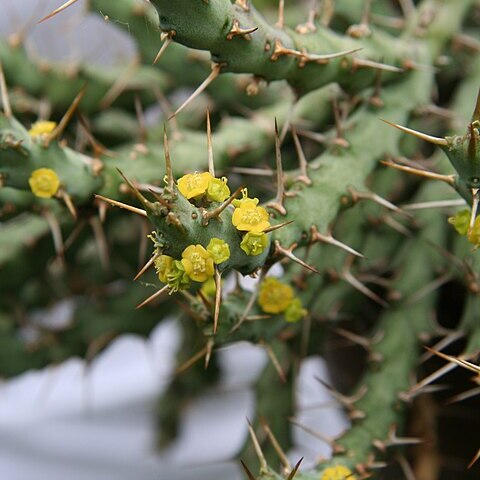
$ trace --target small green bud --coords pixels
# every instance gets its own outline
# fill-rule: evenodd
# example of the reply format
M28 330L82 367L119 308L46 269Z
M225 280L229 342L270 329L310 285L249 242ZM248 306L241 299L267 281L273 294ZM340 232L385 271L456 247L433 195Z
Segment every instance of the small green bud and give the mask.
M211 179L208 185L207 192L207 199L218 202L222 202L229 198L230 194L230 190L227 184L227 180L225 176L221 179L215 178Z
M294 298L289 305L286 310L284 315L287 322L293 323L298 321L305 317L308 311L303 307L302 301L298 298Z
M471 215L470 210L464 208L464 210L457 212L455 216L449 217L448 222L453 225L456 230L460 235L465 236L468 232Z
M215 264L219 264L226 261L230 258L230 249L228 244L222 239L214 237L210 241L207 247L207 250L211 255Z
M247 232L242 241L240 245L241 248L247 255L254 256L260 255L265 249L268 245L268 239L267 235L263 232Z
M189 288L190 284L190 280L180 260L174 260L169 271L167 275L167 282L170 288L171 292L175 292Z

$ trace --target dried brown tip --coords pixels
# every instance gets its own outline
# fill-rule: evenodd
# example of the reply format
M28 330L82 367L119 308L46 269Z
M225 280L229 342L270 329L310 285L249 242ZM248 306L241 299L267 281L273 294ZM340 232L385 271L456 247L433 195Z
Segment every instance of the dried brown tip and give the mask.
M248 467L243 460L240 460L242 466L248 478L248 480L256 480L255 477L249 469Z

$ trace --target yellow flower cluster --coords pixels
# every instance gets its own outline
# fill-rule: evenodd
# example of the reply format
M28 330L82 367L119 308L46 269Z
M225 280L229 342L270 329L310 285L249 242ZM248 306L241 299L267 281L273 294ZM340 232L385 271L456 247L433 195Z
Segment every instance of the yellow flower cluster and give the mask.
M50 198L54 196L57 192L60 186L60 180L58 176L54 170L46 168L41 168L33 171L29 179L29 183L31 190L36 197L43 198Z
M463 236L466 236L469 242L473 244L477 249L480 245L480 217L476 218L472 229L469 228L471 216L471 211L467 209L460 211L454 216L448 219L449 223L452 224L458 233Z
M258 299L258 303L262 310L266 313L276 314L284 312L285 318L288 322L294 322L298 321L306 315L307 311L304 309L300 299L294 296L294 292L291 286L287 285L272 277L267 277L261 284Z
M159 280L169 285L172 291L182 290L190 286L190 280L203 283L209 281L214 276L214 264L219 264L228 260L230 256L230 250L228 245L224 240L217 238L212 238L209 243L206 249L200 244L194 245L190 245L183 250L181 259L177 260L170 256L166 255L157 255L154 261L155 267Z
M241 248L247 255L254 256L260 255L268 245L268 240L267 236L264 232L270 225L268 212L262 207L258 206L258 198L248 198L248 191L246 188L242 190L242 199L234 200L233 204L235 208L232 218L232 223L239 231L246 232L240 245Z
M340 465L329 467L323 471L322 475L319 480L356 480L357 478L350 469L344 466Z
M248 189L244 188L242 192L242 198L234 200L232 203L235 208L232 217L232 223L240 232L245 233L241 242L240 247L248 256L255 256L260 255L267 247L269 243L265 230L270 227L269 216L268 212L262 207L258 206L259 200L256 198L248 198ZM178 179L177 183L178 189L183 196L189 200L198 201L205 197L207 201L223 202L230 197L230 190L227 185L227 177L217 178L213 177L209 172L196 172L192 174L187 174Z
M33 124L28 132L31 137L35 138L40 137L44 135L47 135L53 132L57 125L57 123L52 121L38 121Z
M192 174L187 174L183 176L178 180L177 185L180 192L186 199L196 199L206 195L207 200L218 202L224 202L230 195L230 190L227 184L227 179L224 177L220 179L214 177L208 172L199 173L198 171Z

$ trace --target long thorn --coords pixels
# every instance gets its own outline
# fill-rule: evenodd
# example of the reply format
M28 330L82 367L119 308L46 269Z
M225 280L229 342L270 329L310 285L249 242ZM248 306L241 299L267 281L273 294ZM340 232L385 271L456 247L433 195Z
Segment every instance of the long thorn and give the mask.
M206 222L212 218L215 218L219 216L235 199L245 187L241 186L237 188L237 189L224 203L212 211L205 211L203 217Z
M378 70L391 72L396 73L401 73L405 71L405 69L394 66L377 62L372 61L364 59L359 59L355 58L353 61L353 65L356 67L372 68Z
M268 206L278 211L281 215L285 215L287 212L283 205L284 197L284 179L282 162L281 153L280 138L278 128L277 120L275 117L275 153L276 165L277 187L277 192L276 197L274 201L268 203Z
M128 86L129 82L139 68L140 61L138 57L135 57L127 66L122 74L118 77L110 88L101 100L99 104L102 109L109 108Z
M330 234L325 235L320 233L316 228L317 227L312 227L311 230L312 237L312 241L317 241L338 247L349 253L354 255L360 258L365 258L364 255L357 251L351 247L336 239Z
M108 247L108 242L105 233L103 225L98 217L95 216L90 218L89 222L94 234L94 237L98 252L99 259L103 269L108 272L110 269L110 257Z
M256 480L254 475L251 472L243 460L241 459L240 461L243 468L249 480Z
M452 363L462 367L475 373L480 376L480 366L474 364L461 358L460 358L445 354L428 347L424 347L429 351L434 354Z
M470 162L475 163L476 161L477 147L477 140L474 125L473 123L470 123L468 127L470 132L470 138L468 146L468 157L470 161Z
M275 225L271 226L264 230L264 233L270 233L274 231L289 225L293 223L294 221L295 220L291 220Z
M473 201L472 202L472 207L470 220L469 227L469 232L471 232L475 225L475 222L478 208L479 204L479 189L471 189L472 197Z
M307 426L295 419L294 417L288 418L289 422L322 441L332 448L335 453L340 453L345 450L337 444L334 439L319 432Z
M168 140L166 126L164 123L164 133L163 138L164 152L166 172L167 181L167 185L171 192L173 190L174 180L172 170L171 160L170 156Z
M359 51L363 50L363 48L354 48L356 49L352 49L336 52L329 54L321 54L323 55L312 54L308 55L308 60L313 61L322 62L326 62L333 59L339 58L345 56L350 55Z
M263 346L264 346L270 360L271 360L272 364L274 367L279 376L280 380L284 383L286 383L287 379L284 370L271 346L263 342L262 341Z
M444 405L452 405L450 404L461 402L470 398L472 398L480 395L480 387L476 387L474 388L451 397L444 402Z
M139 309L143 307L164 293L167 292L170 287L168 286L170 285L166 285L145 300L136 307L136 309Z
M3 67L0 61L0 94L3 106L4 113L7 118L10 118L12 115L12 110L9 98Z
M258 458L260 464L260 468L261 472L267 472L268 470L268 465L265 457L262 450L259 442L252 425L248 419L247 417L247 420L249 433L251 437L255 452Z
M203 92L219 75L224 64L214 64L211 72L209 75L199 86L192 94L174 113L169 119L169 120L180 113L186 106Z
M70 6L77 2L79 0L68 0L62 5L46 16L37 22L37 24L39 24L47 20L60 13Z
M244 323L247 318L249 313L253 306L257 298L258 294L258 289L255 289L251 294L251 295L247 304L242 314L239 319L231 329L229 332L230 334L234 332ZM263 278L263 269L259 279L260 284Z
M296 130L293 125L291 128L292 135L294 142L297 155L299 161L300 175L297 179L303 182L307 185L311 185L313 183L308 176L308 170L307 172L308 164L304 153Z
M182 373L188 369L199 360L207 353L207 346L201 350L194 355L175 370L175 375L181 374Z
M77 211L75 206L71 197L68 193L63 190L62 190L60 194L61 197L70 213L74 219L77 219Z
M278 14L278 18L277 22L275 26L280 29L283 29L284 27L284 0L279 0Z
M283 248L277 239L275 242L275 249L276 253L278 253L284 256L297 263L308 270L309 270L314 273L321 275L321 272L319 271L314 267L308 264L294 255L291 251Z
M117 170L121 176L127 184L132 192L143 205L146 206L150 203L141 193L138 189L123 173L118 167Z
M208 367L211 359L214 343L212 339L209 339L207 343L205 357L205 363L204 365L205 371Z
M476 103L472 116L471 122L480 121L480 87L477 96Z
M215 173L213 156L212 139L211 126L210 117L210 113L208 109L207 110L207 143L208 165L208 169L210 174L214 177L215 177Z
M349 269L348 269L343 272L341 276L346 282L369 298L385 308L389 308L389 304L385 301L356 278L352 274Z
M468 465L468 469L470 469L480 458L480 449L479 449L476 454Z
M146 211L129 205L109 198L103 196L98 194L95 194L95 198L97 198L112 205L112 206L116 206L120 208L128 210L138 215L140 215L146 217L148 216Z
M434 137L412 129L396 124L384 119L380 119L385 123L398 129L406 133L428 142L439 146L448 147L448 143L446 139L437 137Z
M260 421L271 443L281 462L287 470L291 470L292 467L285 453L280 444L273 433L265 419L266 418L260 417Z
M218 324L220 311L222 294L221 274L216 267L215 269L215 284L216 288L215 295L215 308L214 313L213 334L215 335L217 331Z
M408 204L404 204L400 207L404 210L419 210L423 209L436 208L453 207L466 205L466 201L463 199L453 199L451 200L447 200L433 201L423 202Z
M159 255L160 257L160 253L156 252L155 252L147 262L136 275L133 280L135 281L139 278L154 264L155 260Z
M43 211L43 215L47 221L50 229L53 241L56 254L59 259L63 262L63 258L65 250L61 229L58 220L55 215L48 210Z
M159 50L153 62L153 66L154 65L158 62L161 57L173 40L172 41L172 36L171 36L167 34L167 37Z
M454 187L455 181L455 175L447 175L439 174L425 170L423 170L391 162L381 161L383 165L387 166L406 172L420 176L431 179L438 180L445 182Z
M56 127L49 135L45 137L44 146L48 147L51 142L59 137L64 131L78 107L85 94L87 86L87 83L85 83L62 118L59 123Z
M429 385L449 372L453 370L458 366L454 363L450 363L445 365L431 374L429 375L419 382L411 387L405 394L401 394L401 397L404 398L410 399L412 398L425 387Z

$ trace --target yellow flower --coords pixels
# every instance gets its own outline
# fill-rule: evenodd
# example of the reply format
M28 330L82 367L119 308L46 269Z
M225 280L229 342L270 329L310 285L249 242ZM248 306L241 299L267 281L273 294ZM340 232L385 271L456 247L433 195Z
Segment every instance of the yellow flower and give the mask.
M292 288L288 285L284 284L276 279L271 277L269 277L262 282L258 299L258 303L263 311L267 313L277 314L286 310L294 298L294 293Z
M183 252L181 261L186 273L191 280L199 282L204 282L214 275L214 264L212 256L202 245L189 245Z
M54 196L57 192L60 186L60 181L58 176L54 170L46 168L41 168L33 171L29 179L29 183L31 190L35 196L42 198L50 198Z
M240 207L241 206L243 202L249 201L253 201L256 206L259 202L258 198L249 198L248 195L248 189L243 187L242 192L242 198L233 200L232 204L236 207Z
M288 322L294 323L302 319L307 314L307 310L303 306L301 300L298 298L294 298L288 306L285 312L285 320Z
M194 173L185 175L179 179L177 183L179 191L184 197L188 199L196 197L205 193L206 192L210 182L214 177L208 172L200 173L196 172Z
M225 201L230 195L230 190L227 185L227 181L226 177L221 178L223 179L214 178L209 182L207 190L207 198L212 201L221 202Z
M228 244L222 239L217 238L213 237L210 241L207 247L207 251L209 252L212 257L215 264L219 264L226 261L230 258L230 249Z
M233 225L240 231L261 232L270 226L269 217L268 212L262 207L258 207L256 204L255 199L248 199L243 201L239 207L235 209L232 218Z
M156 257L154 261L155 268L159 278L163 283L168 283L167 275L171 272L173 264L174 259L170 256L166 255L161 255Z
M31 137L38 137L43 135L47 135L53 132L57 125L57 123L52 121L38 121L33 124L28 132Z
M254 256L260 255L265 249L268 245L268 238L266 234L262 232L247 232L242 241L240 245L241 248L247 255Z
M320 479L321 480L356 480L357 478L350 469L346 467L341 465L336 465L338 466L329 467L324 470Z
M457 212L455 216L448 218L448 222L453 225L457 232L462 236L467 235L469 227L470 220L471 214L470 210L464 208L464 210Z

